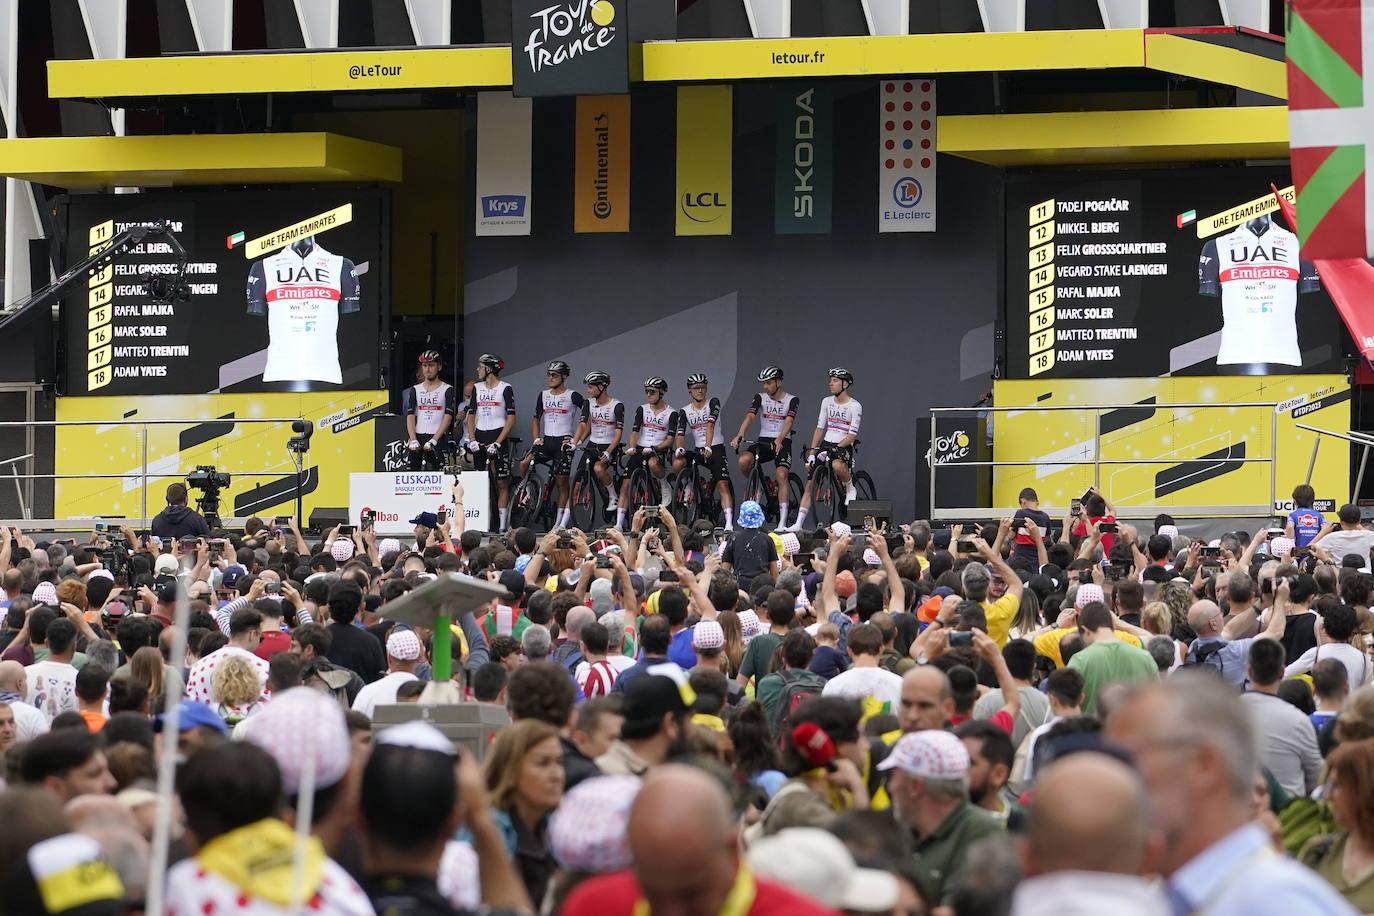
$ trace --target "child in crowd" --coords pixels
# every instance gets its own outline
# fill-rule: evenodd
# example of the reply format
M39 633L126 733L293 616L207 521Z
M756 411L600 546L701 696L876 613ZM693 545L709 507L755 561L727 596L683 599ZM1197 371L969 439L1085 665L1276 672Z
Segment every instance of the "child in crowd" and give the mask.
M828 680L847 670L849 666L848 657L838 649L839 633L838 627L831 623L823 623L816 629L815 638L817 646L809 667L810 671Z

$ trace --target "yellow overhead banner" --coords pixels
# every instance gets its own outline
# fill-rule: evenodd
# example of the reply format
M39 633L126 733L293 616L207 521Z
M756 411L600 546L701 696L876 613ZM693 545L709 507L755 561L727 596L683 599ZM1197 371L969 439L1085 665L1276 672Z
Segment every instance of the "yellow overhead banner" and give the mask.
M677 93L676 236L728 235L732 234L732 152L733 148L732 87L728 85L679 86Z
M254 239L247 242L245 248L246 258L252 260L264 254L277 251L296 241L351 222L353 206L349 203Z

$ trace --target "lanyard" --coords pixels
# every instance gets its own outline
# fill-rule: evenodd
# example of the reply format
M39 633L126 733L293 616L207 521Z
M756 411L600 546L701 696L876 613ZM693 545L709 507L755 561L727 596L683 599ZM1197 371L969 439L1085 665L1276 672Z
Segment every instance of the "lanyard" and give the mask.
M731 888L716 916L747 916L753 905L757 892L757 887L751 871L746 862L741 861ZM650 916L650 906L647 900L642 898L637 900L632 911L634 916Z

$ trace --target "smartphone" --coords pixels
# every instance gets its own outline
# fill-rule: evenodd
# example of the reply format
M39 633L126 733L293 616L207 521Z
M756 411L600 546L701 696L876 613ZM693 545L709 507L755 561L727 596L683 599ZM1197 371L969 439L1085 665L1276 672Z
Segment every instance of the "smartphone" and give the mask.
M356 527L348 523L348 525L339 525L339 535L342 537L351 537Z
M561 530L556 540L556 549L571 549L573 546L573 540L566 530Z
M600 569L612 569L612 561L610 556L600 555L596 559L595 564L595 568Z
M99 533L105 533L108 529L107 523L102 520L95 520L93 528L94 532Z
M1086 503L1096 492L1095 487L1091 486L1087 488L1079 499L1080 504Z
M366 512L361 515L360 522L360 529L365 532L373 530L374 524L374 514L370 512Z
M962 540L957 542L956 551L958 553L976 553L978 549L976 545L969 541L964 541Z
M1113 522L1104 522L1099 524L1099 532L1105 534L1114 534L1118 532L1118 525Z
M1127 567L1114 564L1105 568L1104 577L1107 581L1121 581L1125 576L1127 572Z
M1221 557L1222 548L1219 546L1214 547L1204 546L1200 548L1199 556L1204 559L1217 559Z
M864 532L860 532L852 535L851 542L852 547L861 551L867 548L868 544L868 535Z
M971 647L973 644L972 631L955 631L950 633L948 644L950 648Z
M1082 501L1077 498L1071 499L1071 515L1078 518L1082 513Z
M447 507L440 507L436 513L437 524L446 524L448 515L447 511Z
M180 543L183 548L192 548L197 546L197 538L194 536L184 536L180 538Z
M267 581L264 586L264 593L268 595L276 595L280 593L281 589L280 583L275 581Z
M961 533L965 535L975 535L979 533L979 526L975 523L964 523L961 527Z

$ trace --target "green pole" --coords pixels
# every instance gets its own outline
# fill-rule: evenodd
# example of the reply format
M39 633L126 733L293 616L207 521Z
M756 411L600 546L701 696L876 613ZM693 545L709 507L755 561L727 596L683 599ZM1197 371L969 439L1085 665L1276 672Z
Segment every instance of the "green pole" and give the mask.
M451 615L441 612L435 617L432 641L432 680L436 682L448 682L452 675L452 661L451 648L452 644Z

